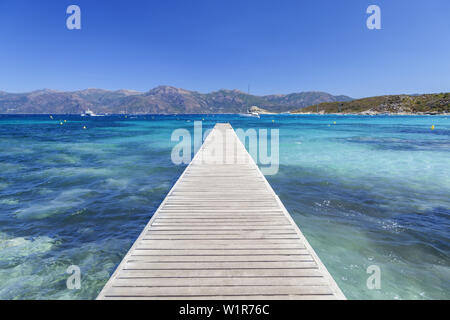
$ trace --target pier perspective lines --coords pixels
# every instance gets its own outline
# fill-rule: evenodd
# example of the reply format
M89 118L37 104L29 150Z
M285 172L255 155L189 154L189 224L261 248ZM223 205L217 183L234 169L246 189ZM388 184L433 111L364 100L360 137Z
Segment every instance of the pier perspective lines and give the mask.
M229 124L217 123L192 161L180 177L100 293L97 299L326 299L345 299L344 295L303 235Z

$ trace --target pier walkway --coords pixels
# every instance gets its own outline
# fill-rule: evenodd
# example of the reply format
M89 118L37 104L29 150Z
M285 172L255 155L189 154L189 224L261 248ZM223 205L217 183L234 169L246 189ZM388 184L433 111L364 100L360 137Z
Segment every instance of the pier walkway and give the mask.
M341 291L295 223L229 124L216 124L195 157L180 177L100 293L97 299L319 299L346 299Z

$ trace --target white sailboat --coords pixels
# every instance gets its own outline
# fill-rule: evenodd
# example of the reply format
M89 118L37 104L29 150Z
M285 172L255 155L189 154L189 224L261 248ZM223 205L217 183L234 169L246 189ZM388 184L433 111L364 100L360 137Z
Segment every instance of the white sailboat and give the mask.
M255 110L258 110L258 107L256 106L252 106L247 112L249 116L260 118L260 114Z
M86 117L84 116L92 117L103 116L105 115L100 115L96 114L91 110L88 108L86 111L81 114L81 116Z
M260 115L258 111L260 109L256 106L252 106L248 109L246 114L241 114L241 116L253 117L260 118ZM250 94L250 85L248 85L248 97ZM247 107L248 105L248 99L247 101Z

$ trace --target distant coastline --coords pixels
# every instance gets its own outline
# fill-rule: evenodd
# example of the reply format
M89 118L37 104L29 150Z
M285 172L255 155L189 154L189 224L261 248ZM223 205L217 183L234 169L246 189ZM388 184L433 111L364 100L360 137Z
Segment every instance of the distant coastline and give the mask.
M342 95L335 96L325 92L316 91L258 96L248 94L238 90L229 90L225 89L205 94L168 86L160 86L145 92L141 92L129 90L119 90L113 91L101 89L89 89L78 91L68 92L45 89L26 93L9 93L0 91L0 114L85 114L88 110L96 114L110 115L117 114L143 115L154 114L246 114L251 106L260 114L306 114L391 115L448 115L450 111L450 93L378 96L360 99L355 99Z
M380 112L369 112L347 113L328 113L318 112L320 113L314 112L299 112L295 113L290 113L288 114L297 115L329 115L352 116L380 116L384 115L391 116L426 116L424 115L431 116L450 116L450 112L441 112L443 113L435 112L415 112L417 113L409 112L392 113Z
M81 114L89 110L96 114L201 114L223 114L228 113L232 114L247 113L249 106L257 106L272 113L281 113L325 102L352 101L351 97L340 95L333 95L325 92L313 91L284 94L274 94L261 96L253 95L237 90L223 89L208 93L202 93L169 86L159 86L146 92L141 92L130 90L120 90L88 89L68 92L46 89L25 93L9 93L0 91L0 114Z
M450 93L439 93L437 94L409 95L393 95L372 97L354 100L346 102L337 102L323 103L292 111L293 114L322 114L373 115L446 115L450 114Z

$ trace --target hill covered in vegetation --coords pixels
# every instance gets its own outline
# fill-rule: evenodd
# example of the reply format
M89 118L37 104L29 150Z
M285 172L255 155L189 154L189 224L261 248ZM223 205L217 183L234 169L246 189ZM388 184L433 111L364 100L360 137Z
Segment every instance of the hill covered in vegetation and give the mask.
M406 95L392 95L371 97L344 102L326 102L293 111L290 113L321 113L325 114L329 113L376 114L435 114L450 113L450 93L440 93L438 94Z

